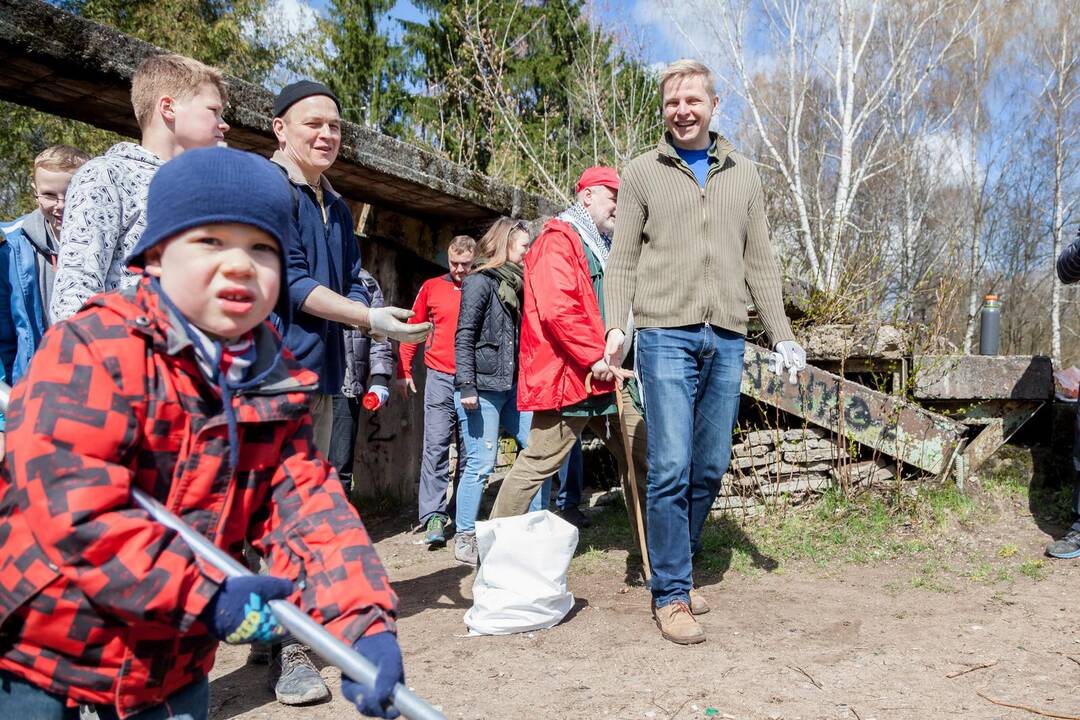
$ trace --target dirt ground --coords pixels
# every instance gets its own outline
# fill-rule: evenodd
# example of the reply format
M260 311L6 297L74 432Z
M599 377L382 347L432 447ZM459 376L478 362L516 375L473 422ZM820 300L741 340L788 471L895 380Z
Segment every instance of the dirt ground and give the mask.
M462 615L470 605L473 569L453 562L451 550L428 551L400 522L384 521L370 528L401 599L400 633L409 684L450 718L700 718L779 719L1032 718L1038 715L991 702L1028 706L1054 717L1080 717L1080 636L1076 631L1076 591L1080 562L1039 560L1049 532L1029 510L1026 494L989 499L994 511L975 514L979 521L950 525L917 553L856 563L804 558L780 562L757 552L746 566L723 568L703 586L713 610L701 618L709 641L682 648L662 640L651 620L646 589L623 582L634 559L600 527L583 533L569 582L578 603L564 622L551 630L506 637L467 637ZM333 720L357 716L339 694L336 669L321 670L335 694L331 702L302 709L279 706L264 685L265 668L245 665L246 649L223 646L211 683L211 720L266 718ZM598 526L615 516L609 509L598 514Z

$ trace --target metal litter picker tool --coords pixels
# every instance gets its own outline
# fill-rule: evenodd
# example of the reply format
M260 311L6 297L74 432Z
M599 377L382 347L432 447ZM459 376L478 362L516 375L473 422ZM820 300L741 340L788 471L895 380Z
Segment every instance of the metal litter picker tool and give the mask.
M373 664L330 633L296 606L284 600L272 600L269 604L279 623L327 662L337 667L355 681L373 688L377 670ZM176 532L196 554L229 577L249 576L253 573L181 520L158 501L136 488L132 488L132 499L159 523ZM403 685L397 684L391 701L404 717L414 720L446 720L445 716ZM0 410L7 410L10 388L7 384L0 382Z
M651 565L641 508L630 435L625 419L624 402L622 395L622 388L617 384L614 392L627 467L626 474L620 478L625 503L633 522L633 533L637 540L642 557L644 579L647 587L651 581ZM592 379L592 371L586 374L585 382L586 392L591 395Z

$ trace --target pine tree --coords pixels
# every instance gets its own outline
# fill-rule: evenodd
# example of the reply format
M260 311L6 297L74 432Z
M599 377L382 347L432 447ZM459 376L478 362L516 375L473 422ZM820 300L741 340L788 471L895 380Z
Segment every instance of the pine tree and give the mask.
M330 46L323 50L323 67L318 73L319 78L335 92L341 101L343 117L347 120L365 125L395 137L400 137L410 104L410 96L405 87L405 60L402 48L391 40L383 26L388 13L394 6L396 0L332 0L328 8L328 16L320 23Z

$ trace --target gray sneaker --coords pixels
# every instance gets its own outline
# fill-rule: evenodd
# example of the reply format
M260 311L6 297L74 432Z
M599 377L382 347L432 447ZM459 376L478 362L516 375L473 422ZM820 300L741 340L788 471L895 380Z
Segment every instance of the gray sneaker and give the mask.
M1072 559L1080 557L1080 529L1074 528L1069 529L1065 536L1049 544L1046 549L1046 554L1052 557L1062 559Z
M282 647L279 655L270 663L269 684L279 702L286 705L299 705L329 700L330 692L318 671L307 656L307 648L298 642Z
M478 550L475 532L465 532L457 534L455 543L454 552L455 559L460 562L472 565L477 565L478 559Z

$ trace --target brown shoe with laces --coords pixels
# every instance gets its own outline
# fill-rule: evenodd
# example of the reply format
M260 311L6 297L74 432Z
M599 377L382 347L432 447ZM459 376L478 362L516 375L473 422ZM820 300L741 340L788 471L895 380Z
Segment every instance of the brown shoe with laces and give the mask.
M664 638L678 644L695 644L706 641L705 633L694 617L688 604L681 601L676 601L653 610L654 618Z

